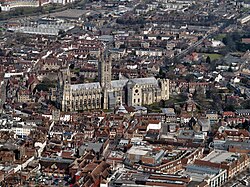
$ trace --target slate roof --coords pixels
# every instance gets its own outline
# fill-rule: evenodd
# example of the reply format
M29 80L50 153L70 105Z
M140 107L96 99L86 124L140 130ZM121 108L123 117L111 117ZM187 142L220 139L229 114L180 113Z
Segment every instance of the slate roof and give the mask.
M100 83L99 82L95 82L93 83L89 83L79 84L75 84L71 85L71 90L75 90L82 89L86 90L95 89L101 89Z

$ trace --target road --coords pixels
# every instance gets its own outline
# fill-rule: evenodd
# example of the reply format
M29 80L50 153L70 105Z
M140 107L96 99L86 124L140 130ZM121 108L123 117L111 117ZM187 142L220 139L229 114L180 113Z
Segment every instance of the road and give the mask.
M218 29L216 29L212 31L208 31L208 33L206 34L199 40L187 48L176 55L170 58L171 60L175 58L179 59L183 57L189 53L202 43L208 38L209 38L219 31L219 29L220 31L222 27L220 26L219 25Z
M234 21L232 23L226 22L228 23L223 23L217 26L217 28L213 30L209 30L202 38L190 46L186 49L182 51L176 55L170 58L170 60L173 60L174 58L179 59L183 58L186 55L191 52L205 40L211 37L212 37L218 33L219 33L224 29L227 27L234 25L237 20L239 16L240 15L238 15L234 17Z
M206 33L206 35L202 37L203 38L199 40L192 45L190 46L186 49L182 51L173 57L172 56L172 60L174 58L180 58L184 56L190 52L195 48L200 45L203 41L209 37L211 35L207 35Z

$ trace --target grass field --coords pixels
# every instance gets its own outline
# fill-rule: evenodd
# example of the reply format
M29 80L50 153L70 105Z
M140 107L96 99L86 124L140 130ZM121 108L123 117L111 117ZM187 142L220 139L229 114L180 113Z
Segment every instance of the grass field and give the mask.
M219 59L223 56L222 55L215 53L202 53L203 57L204 55L204 59L205 59L209 56L211 60L211 61Z
M222 41L224 37L225 39L226 35L227 34L219 34L213 38L216 40Z

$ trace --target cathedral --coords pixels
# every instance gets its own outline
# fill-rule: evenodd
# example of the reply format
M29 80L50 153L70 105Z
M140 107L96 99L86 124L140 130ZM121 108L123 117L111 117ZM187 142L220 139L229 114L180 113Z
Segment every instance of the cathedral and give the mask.
M137 106L148 105L157 102L161 100L169 100L169 79L157 79L154 77L141 78L129 79L122 77L119 78L119 80L111 80L112 56L107 54L105 58L102 54L102 59L99 59L98 68L98 76L99 82L88 83L78 84L71 84L71 78L69 69L62 70L59 75L59 80L57 90L57 101L62 111L77 111L93 109L113 109L117 106L124 104L130 106Z

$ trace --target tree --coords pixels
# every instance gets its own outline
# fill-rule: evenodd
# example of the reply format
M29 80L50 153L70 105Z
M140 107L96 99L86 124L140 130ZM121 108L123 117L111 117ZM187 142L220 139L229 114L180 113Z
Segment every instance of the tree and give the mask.
M227 105L224 109L224 111L230 111L235 112L235 106L233 105Z
M250 124L248 120L246 120L242 123L237 125L236 128L249 130L249 126Z
M27 107L28 106L27 103L23 103L22 106L23 109Z
M35 89L39 91L42 91L40 90L45 91L49 91L49 89L55 87L56 85L56 83L47 78L44 78L44 79L41 83L37 85Z
M69 65L69 68L73 70L75 66L74 63L73 63Z
M233 72L232 65L230 65L228 69L228 72Z
M241 81L243 84L247 84L248 82L248 78L244 77L241 79Z
M227 35L224 39L223 37L223 43L226 45L228 50L231 51L235 51L236 50L236 46L235 42L232 38L231 35Z
M38 84L36 87L36 90L41 91L49 91L49 86L45 84L41 83L42 84Z
M196 77L192 74L188 74L187 76L186 74L185 80L188 82L194 82L195 78Z
M199 100L204 100L205 99L205 95L204 88L199 86L195 89L194 95L194 99L195 98Z
M161 100L159 104L161 108L162 107L166 107L166 101L165 100Z
M250 99L247 100L245 100L242 104L241 102L241 106L243 106L243 108L248 109L250 109Z
M206 61L206 63L210 64L211 62L210 56L207 56Z
M166 74L166 71L165 73L162 67L161 66L159 73L159 78L165 78Z
M0 47L0 56L4 56L4 52Z

